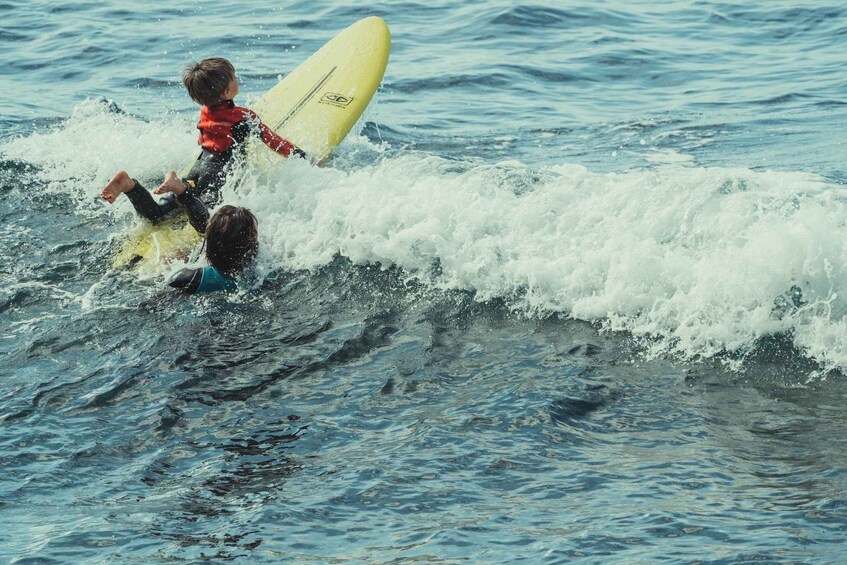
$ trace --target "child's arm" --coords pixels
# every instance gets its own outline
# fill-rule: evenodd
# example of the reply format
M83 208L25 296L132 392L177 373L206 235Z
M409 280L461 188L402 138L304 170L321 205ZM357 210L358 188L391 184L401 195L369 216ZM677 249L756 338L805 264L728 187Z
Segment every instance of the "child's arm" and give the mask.
M307 157L305 152L286 139L279 135L263 123L257 114L251 110L244 108L240 108L243 112L248 121L243 123L254 126L258 124L260 137L263 143L272 150L284 157L297 156L303 158ZM236 124L233 128L233 137L239 142L245 138L249 129L238 132L236 131L241 124Z
M261 137L262 141L271 149L284 157L295 156L306 158L306 153L284 138L277 134L263 123L260 123Z

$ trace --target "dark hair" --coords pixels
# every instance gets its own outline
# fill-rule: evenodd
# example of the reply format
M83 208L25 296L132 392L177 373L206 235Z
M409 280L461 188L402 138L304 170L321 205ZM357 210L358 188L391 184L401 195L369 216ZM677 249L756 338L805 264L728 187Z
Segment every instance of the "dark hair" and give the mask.
M185 67L182 74L183 82L191 98L196 102L202 105L207 106L221 102L221 95L228 87L230 82L235 76L235 68L229 61L223 58L209 58L196 63L191 63Z
M258 236L257 221L254 215L246 208L225 205L216 212L208 222L205 234L206 238L206 256L210 264L222 274L232 277L236 275L252 262L258 251Z

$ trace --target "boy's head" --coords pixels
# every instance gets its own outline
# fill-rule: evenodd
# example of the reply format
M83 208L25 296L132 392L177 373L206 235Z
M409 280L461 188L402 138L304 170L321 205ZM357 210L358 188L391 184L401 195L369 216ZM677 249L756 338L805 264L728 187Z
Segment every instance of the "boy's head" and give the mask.
M198 103L205 106L217 104L224 99L223 94L229 87L231 82L235 80L235 69L229 61L223 58L209 58L196 63L192 63L186 66L182 73L183 82L191 98Z
M258 231L256 217L246 208L227 205L220 208L208 222L206 230L206 255L209 263L224 275L233 276L237 274L252 262L258 250Z

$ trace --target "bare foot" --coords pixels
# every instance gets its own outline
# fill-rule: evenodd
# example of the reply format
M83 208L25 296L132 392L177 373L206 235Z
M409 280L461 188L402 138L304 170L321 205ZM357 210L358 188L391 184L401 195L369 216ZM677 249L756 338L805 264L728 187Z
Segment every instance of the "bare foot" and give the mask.
M110 203L113 203L120 194L130 191L135 186L135 181L124 171L119 171L113 178L103 189L101 192L101 197Z
M169 170L166 174L164 182L158 187L154 191L155 194L173 193L179 195L185 192L186 188L182 181L178 177L174 170Z

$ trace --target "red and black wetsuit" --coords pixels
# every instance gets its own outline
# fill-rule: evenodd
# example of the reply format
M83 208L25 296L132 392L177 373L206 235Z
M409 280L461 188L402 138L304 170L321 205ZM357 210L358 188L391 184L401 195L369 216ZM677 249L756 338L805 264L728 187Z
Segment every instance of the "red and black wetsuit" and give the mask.
M230 150L235 144L243 142L249 134L250 130L257 127L262 141L271 149L284 157L288 157L293 154L304 155L301 151L290 142L277 134L263 123L255 112L246 108L236 106L233 101L229 100L213 106L205 106L201 109L200 120L197 127L200 131L198 143L202 148L216 155L222 154Z
M258 136L268 147L284 157L292 156L307 157L304 152L263 124L256 113L246 108L237 106L230 100L211 106L202 106L198 127L200 132L198 142L202 149L200 154L188 173L182 180L192 195L199 198L207 205L218 204L220 190L226 182L230 161L236 151L242 151L246 146L245 141L252 135ZM137 182L135 188L126 193L138 213L154 223L179 207L180 203L174 195L168 194L157 201Z

